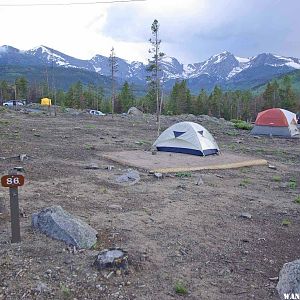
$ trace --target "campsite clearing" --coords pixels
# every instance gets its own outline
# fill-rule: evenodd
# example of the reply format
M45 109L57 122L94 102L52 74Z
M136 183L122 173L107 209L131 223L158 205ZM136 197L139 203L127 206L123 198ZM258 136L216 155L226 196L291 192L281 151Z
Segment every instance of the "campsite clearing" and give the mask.
M238 299L278 299L275 279L285 262L300 259L299 246L300 206L297 201L300 193L299 159L300 155L300 139L290 139L251 136L248 131L238 130L229 122L205 116L196 117L191 115L162 117L163 130L176 122L185 121L197 122L206 127L214 137L222 151L259 160L264 159L277 168L273 170L266 165L223 170L208 170L170 174L165 174L160 179L138 168L140 179L136 184L127 186L118 184L115 179L125 171L127 167L102 157L100 153L149 150L156 137L157 130L154 116L109 115L97 118L85 113L74 114L60 113L56 118L40 113L24 113L16 111L6 110L0 112L0 173L4 176L11 167L24 167L26 182L19 190L22 244L10 244L10 223L7 214L0 214L0 299L167 299ZM50 239L31 229L31 214L51 205L61 205L65 210L87 222L98 231L99 240L93 250L77 251L66 247L62 242ZM93 265L96 255L99 251L114 246L120 247L128 253L129 268L127 273L112 274L108 271L101 272ZM0 198L8 206L8 191L1 187ZM93 170L85 167L94 164L100 167ZM25 159L19 161L20 154L26 154Z

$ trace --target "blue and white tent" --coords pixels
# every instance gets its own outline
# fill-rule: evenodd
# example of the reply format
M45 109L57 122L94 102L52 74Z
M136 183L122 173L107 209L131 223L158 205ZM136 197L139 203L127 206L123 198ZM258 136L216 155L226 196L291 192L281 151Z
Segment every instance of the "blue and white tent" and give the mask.
M216 142L213 137L209 132L209 131L202 126L196 123L192 122L181 122L173 125L164 131L157 139L153 144L157 149L159 151L171 152L191 154L193 155L204 156L219 153L219 148Z

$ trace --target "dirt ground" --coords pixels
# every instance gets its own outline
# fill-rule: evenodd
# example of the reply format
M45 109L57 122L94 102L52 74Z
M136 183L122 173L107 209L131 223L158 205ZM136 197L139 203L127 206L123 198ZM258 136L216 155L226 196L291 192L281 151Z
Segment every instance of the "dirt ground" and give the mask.
M226 170L206 171L167 175L161 180L140 169L141 181L129 186L117 184L115 178L126 170L125 166L101 158L101 153L124 150L149 150L156 137L155 117L150 115L139 117L130 116L100 117L83 114L60 113L57 117L44 114L0 111L0 176L5 175L11 167L24 167L26 182L19 190L21 213L21 225L22 243L11 245L10 220L7 214L0 214L0 299L143 299L147 300L192 299L203 300L226 299L278 299L276 287L278 273L284 263L300 258L299 247L300 205L294 202L300 195L300 139L287 139L250 136L248 131L236 130L231 123L204 116L162 117L162 127L166 128L176 122L186 120L199 122L213 134L221 150L267 160L271 164L276 166L276 170L263 166ZM31 214L51 205L60 205L66 210L84 220L98 231L99 241L93 250L77 251L69 248L62 242L51 239L31 229ZM99 250L115 246L127 250L129 255L129 267L127 271L109 276L110 270L99 271L92 265ZM9 208L8 190L0 187L0 197ZM10 157L25 154L29 157L22 162ZM99 165L99 170L84 169L93 162ZM181 283L185 287L183 296L175 291ZM251 219L241 217L242 212L251 214ZM200 176L204 182L197 185Z

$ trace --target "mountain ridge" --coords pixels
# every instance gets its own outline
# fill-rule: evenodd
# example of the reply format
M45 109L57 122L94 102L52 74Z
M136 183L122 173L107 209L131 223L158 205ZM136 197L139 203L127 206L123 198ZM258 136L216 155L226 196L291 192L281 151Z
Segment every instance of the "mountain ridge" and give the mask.
M217 84L225 88L250 88L255 85L262 84L270 79L274 76L287 73L300 68L300 59L292 57L287 57L269 53L262 53L255 56L245 58L237 56L227 51L224 51L218 54L213 55L204 61L195 63L183 64L175 58L167 56L161 61L162 74L161 75L164 85L167 89L171 88L176 80L187 80L189 87L194 91L202 88L210 90ZM34 66L61 67L67 69L69 73L74 69L80 69L96 73L103 76L110 76L109 58L100 54L96 54L90 60L79 59L43 45L27 50L20 50L11 46L5 45L0 47L0 66L4 66L11 65L23 67ZM116 76L119 83L126 81L134 84L145 85L147 75L146 66L143 62L134 61L130 62L124 59L117 57L118 70Z

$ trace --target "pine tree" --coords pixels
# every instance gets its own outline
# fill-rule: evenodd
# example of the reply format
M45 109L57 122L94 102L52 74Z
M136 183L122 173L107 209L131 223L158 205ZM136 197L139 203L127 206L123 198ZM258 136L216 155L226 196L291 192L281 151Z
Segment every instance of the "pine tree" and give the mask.
M155 82L151 81L147 83L149 84L148 85L147 93L141 100L141 108L144 112L149 113L155 113L156 111L156 95Z
M288 110L292 110L296 109L296 96L293 90L292 89L291 79L290 76L286 75L283 79L283 86L280 90L279 88L280 101L281 107L286 109Z
M109 59L109 63L111 72L111 82L112 86L111 91L112 96L111 101L111 109L112 115L114 114L114 110L115 94L115 88L116 83L115 81L115 77L117 70L118 66L117 61L114 50L112 47L111 52Z
M134 105L134 96L132 90L127 81L125 81L125 82L118 97L120 102L121 107L121 111L128 111L128 109Z
M187 84L185 80L184 80L180 82L175 82L169 98L169 101L167 106L167 110L171 113L177 115L184 113L190 113L192 109L192 97L190 91L187 86Z
M28 82L26 78L24 77L18 77L15 81L16 95L16 99L26 99L28 94Z
M157 20L155 19L152 24L151 26L152 38L148 39L151 44L151 48L148 52L154 55L149 60L148 68L147 69L151 74L148 79L148 81L151 86L151 89L154 85L155 89L156 103L156 108L157 122L160 122L161 102L161 83L160 85L161 77L161 69L160 67L161 61L164 55L164 53L160 52L160 47L161 41L159 38L159 24Z
M214 115L212 116L220 117L221 113L221 107L222 95L222 91L220 87L216 86L215 86L213 91L209 97L208 100L208 113Z
M193 111L193 113L197 115L204 114L208 114L208 108L207 104L208 100L208 96L205 90L203 89L201 89L201 90L195 101Z
M2 80L4 81L1 81L0 86L0 99L2 103L5 100L9 100L11 98L9 90L9 86L6 80Z
M272 85L269 81L268 83L265 90L263 94L264 104L264 109L266 109L273 108L274 96L274 90Z

